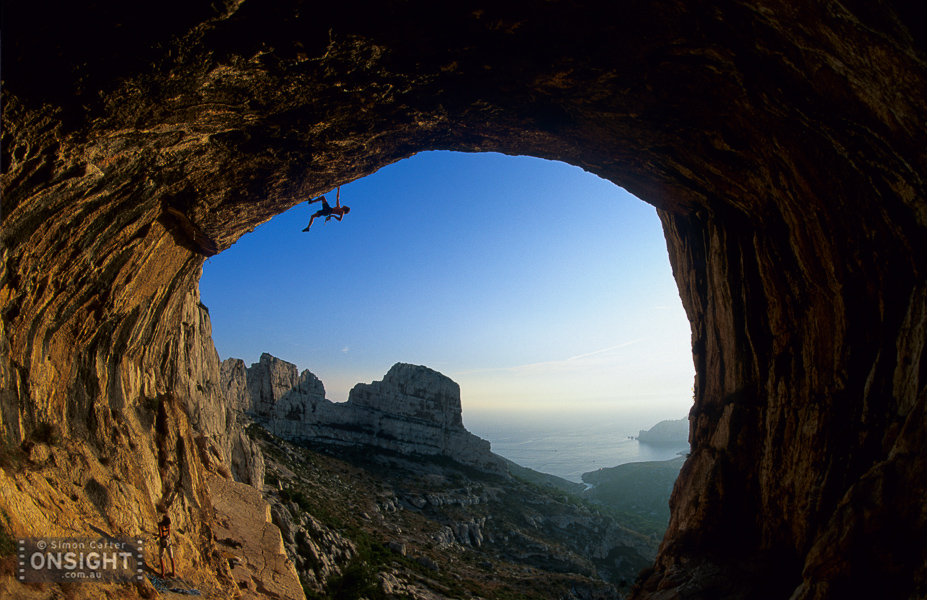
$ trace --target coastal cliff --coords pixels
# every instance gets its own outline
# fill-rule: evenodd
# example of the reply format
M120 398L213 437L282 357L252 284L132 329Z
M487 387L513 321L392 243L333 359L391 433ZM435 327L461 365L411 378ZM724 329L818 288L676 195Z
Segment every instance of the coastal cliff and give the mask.
M649 444L663 445L668 444L684 444L688 441L689 433L689 423L688 419L681 419L677 420L663 420L647 430L640 430L637 438L639 442Z
M503 461L491 452L490 443L469 432L463 427L459 386L449 378L427 367L396 363L381 381L357 385L351 390L347 403L335 403L326 399L323 383L308 370L298 373L297 366L264 353L258 362L246 368L240 359L227 359L221 363L221 387L234 408L257 419L273 434L288 440L353 445L361 444L408 454L435 455L451 458L461 463L499 474L508 474Z

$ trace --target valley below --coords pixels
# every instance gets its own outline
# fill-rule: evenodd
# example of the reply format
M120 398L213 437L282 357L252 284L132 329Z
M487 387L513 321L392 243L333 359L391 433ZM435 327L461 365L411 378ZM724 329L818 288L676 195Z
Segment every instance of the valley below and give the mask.
M403 455L388 451L291 444L253 425L249 430L264 451L267 473L263 494L308 598L389 597L432 598L618 598L630 588L639 572L651 564L660 540L656 535L646 535L625 527L607 507L599 506L552 485L533 483L527 478L486 473L446 458ZM257 581L242 580L240 586L259 589Z

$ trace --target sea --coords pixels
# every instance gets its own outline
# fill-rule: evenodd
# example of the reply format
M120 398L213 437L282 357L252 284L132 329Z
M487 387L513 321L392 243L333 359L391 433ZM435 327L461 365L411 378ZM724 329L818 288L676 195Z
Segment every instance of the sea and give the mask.
M684 442L673 445L651 445L639 442L636 438L640 430L647 430L661 420L682 418L686 415L672 415L660 416L637 413L624 415L612 413L600 414L555 414L527 415L523 413L471 412L464 414L464 425L472 433L491 442L492 451L524 467L579 483L584 473L628 463L670 460L689 451L689 445Z

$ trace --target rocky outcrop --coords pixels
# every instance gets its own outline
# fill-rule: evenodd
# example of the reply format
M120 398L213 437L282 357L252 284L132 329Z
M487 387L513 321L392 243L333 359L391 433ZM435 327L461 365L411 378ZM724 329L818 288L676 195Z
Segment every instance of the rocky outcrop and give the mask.
M468 432L463 426L459 386L449 378L427 367L396 363L381 381L357 385L351 390L347 403L335 403L326 399L323 383L308 370L298 373L297 366L264 353L259 362L246 369L241 359L226 359L222 364L221 388L227 391L232 405L258 419L272 433L286 439L353 445L362 444L408 454L435 455L448 457L462 463L500 474L508 474L503 461L491 452L490 443Z
M246 369L241 359L227 359L221 363L221 388L226 393L231 407L238 411L276 420L300 421L300 411L325 400L325 391L321 381L307 370L300 375L295 365L264 353L259 362Z
M188 346L199 320L194 302L201 263L261 223L306 199L422 150L498 151L567 161L626 188L659 209L672 266L691 325L696 381L691 426L692 451L672 498L673 516L656 568L638 597L706 594L826 600L857 594L905 598L927 594L927 433L927 265L927 117L927 63L922 16L916 3L656 0L652 2L479 2L445 4L329 2L308 12L303 1L136 4L106 0L89 4L19 2L4 8L2 170L3 219L0 273L0 415L6 447L18 451L54 426L79 455L109 459L109 485L142 499L138 526L153 527L154 504L168 497L164 481L176 481L190 521L200 521L204 459L189 448L221 422L219 413L196 414L213 393ZM4 500L15 534L39 533L37 523L17 511L43 484L14 469L6 473L16 498ZM91 519L91 506L57 493L48 511ZM151 407L171 394L170 431L151 427ZM101 518L121 521L122 511L104 506Z
M216 526L213 534L223 560L228 562L235 583L243 598L272 598L301 600L305 598L297 572L292 563L287 557L280 529L273 523L270 508L258 491L249 486L212 476L207 483L215 513Z
M458 522L452 530L454 535L458 543L465 545L471 545L476 547L480 547L484 540L482 529L485 525L486 521L486 516L479 519L471 519L467 522Z
M288 506L274 505L272 514L274 523L280 526L288 556L297 557L296 564L300 575L300 579L305 585L318 592L324 591L325 584L333 577L339 575L357 554L357 548L355 544L324 525L309 514L304 513L298 506L291 502Z
M228 463L234 480L250 485L259 490L263 489L265 472L264 457L259 448L239 426L232 434L229 441L230 446Z

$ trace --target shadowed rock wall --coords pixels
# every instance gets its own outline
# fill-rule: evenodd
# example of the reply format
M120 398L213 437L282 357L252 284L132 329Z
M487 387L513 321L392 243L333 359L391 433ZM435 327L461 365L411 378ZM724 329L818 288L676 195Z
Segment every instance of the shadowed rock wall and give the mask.
M89 453L109 447L129 458L141 451L116 436L120 417L147 440L138 407L169 392L182 402L199 432L208 433L217 412L211 365L196 360L196 287L202 261L270 217L303 200L421 150L503 151L569 161L620 185L659 208L675 276L691 323L697 392L691 418L692 452L672 496L672 521L653 572L637 597L843 598L849 591L901 598L927 595L927 396L926 173L927 66L921 15L901 3L745 1L353 3L245 2L178 3L141 8L113 2L66 8L52 20L36 2L4 9L2 178L3 242L0 402L4 434L14 448L49 422ZM131 482L139 468L129 460L107 467ZM3 496L19 532L31 527ZM185 477L187 497L197 498L198 478ZM25 474L4 474L28 493Z

